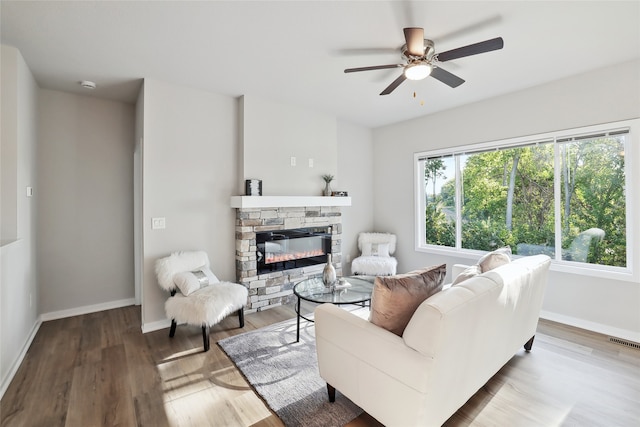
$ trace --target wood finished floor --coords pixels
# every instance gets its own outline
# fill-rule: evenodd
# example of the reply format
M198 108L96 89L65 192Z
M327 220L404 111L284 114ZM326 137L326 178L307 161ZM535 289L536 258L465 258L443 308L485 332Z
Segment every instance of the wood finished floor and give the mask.
M179 326L175 338L168 339L168 329L145 334L140 332L140 308L132 306L43 323L14 379L0 402L0 418L1 426L250 426L279 426L283 425L255 393L215 342L222 338L262 327L295 316L292 307L284 306L245 316L245 329L237 329L237 317L232 316L211 329L211 351L203 354L200 328ZM604 336L541 320L532 353L519 352L447 422L444 426L640 426L640 350L608 342ZM351 427L382 426L376 420L364 414L347 425Z

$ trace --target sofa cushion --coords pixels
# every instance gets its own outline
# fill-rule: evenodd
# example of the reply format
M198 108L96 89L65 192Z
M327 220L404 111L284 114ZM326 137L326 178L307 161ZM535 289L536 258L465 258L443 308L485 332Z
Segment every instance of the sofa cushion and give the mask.
M510 246L505 246L507 247L500 248L486 254L479 259L477 263L480 267L482 273L492 270L502 265L510 263L512 254Z
M403 274L383 277L379 276L375 278L374 287L372 295L370 321L378 326L388 330L399 336L403 334L405 328L416 309L427 298L441 290L446 273L446 263L438 266L433 266Z
M460 273L453 281L452 286L459 284L466 280L476 276L482 273L480 266L477 264L469 266Z

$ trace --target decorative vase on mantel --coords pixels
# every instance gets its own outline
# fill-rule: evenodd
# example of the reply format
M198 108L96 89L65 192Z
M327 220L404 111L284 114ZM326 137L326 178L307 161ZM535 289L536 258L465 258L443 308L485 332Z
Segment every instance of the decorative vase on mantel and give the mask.
M330 185L330 182L326 182L325 187L323 193L324 196L331 196L332 194L332 189Z
M333 291L336 281L337 277L335 268L332 264L332 255L327 253L327 263L324 268L323 271L322 279L325 287L331 291Z
M330 185L331 181L334 179L334 175L324 174L326 175L322 175L322 177L325 182L325 187L323 191L323 195L326 196L331 196L332 194L332 189Z

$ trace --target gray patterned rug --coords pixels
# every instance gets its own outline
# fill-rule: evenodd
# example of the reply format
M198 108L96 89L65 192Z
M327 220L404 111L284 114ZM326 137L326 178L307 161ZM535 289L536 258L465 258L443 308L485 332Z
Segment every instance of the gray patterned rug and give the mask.
M342 426L361 414L362 410L337 391L335 403L329 403L325 383L318 374L314 329L314 323L301 320L300 342L296 343L296 318L260 329L220 340L218 344L233 361L256 391L288 427L327 427Z

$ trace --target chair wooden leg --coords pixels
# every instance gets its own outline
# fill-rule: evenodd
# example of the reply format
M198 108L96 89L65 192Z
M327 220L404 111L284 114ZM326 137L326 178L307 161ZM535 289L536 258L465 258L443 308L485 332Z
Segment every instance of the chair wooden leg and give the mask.
M329 402L335 402L335 398L336 390L334 387L327 383L326 385L328 394Z
M532 346L534 341L535 336L536 335L532 336L530 340L525 343L524 347L527 352L531 351Z
M204 352L208 351L210 347L210 327L208 324L202 326L202 331L204 348Z
M242 328L244 327L244 307L243 307L238 310L239 323L239 327Z
M172 319L170 331L169 337L174 337L177 325L177 324L175 320L176 319Z

